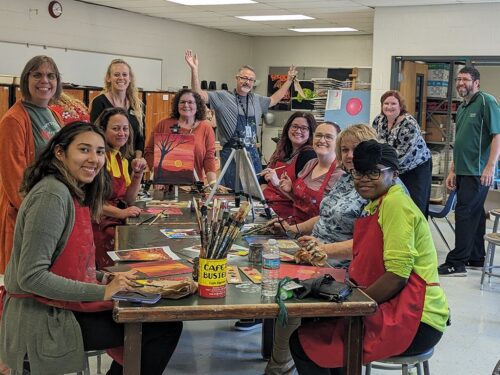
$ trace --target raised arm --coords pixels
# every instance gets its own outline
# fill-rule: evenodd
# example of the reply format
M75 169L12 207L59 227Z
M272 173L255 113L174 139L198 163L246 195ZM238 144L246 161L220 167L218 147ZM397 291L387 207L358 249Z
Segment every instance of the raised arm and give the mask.
M270 98L271 100L270 107L271 107L279 103L279 102L285 95L288 91L297 74L296 67L293 65L289 68L287 80Z
M199 62L198 64L198 59L196 54L194 54L192 50L186 50L185 55L185 59L187 63L191 70L191 86L192 90L198 93L207 104L208 102L208 95L206 91L201 89L198 70Z

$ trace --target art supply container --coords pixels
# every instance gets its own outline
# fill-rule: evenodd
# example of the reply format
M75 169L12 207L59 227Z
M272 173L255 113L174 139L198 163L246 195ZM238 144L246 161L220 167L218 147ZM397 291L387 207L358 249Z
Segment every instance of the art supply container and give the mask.
M226 294L226 286L227 282L226 278L227 262L227 258L219 259L209 259L199 258L199 264L198 281L199 289L198 287L199 296L205 298L223 298Z
M249 261L252 266L256 266L261 265L262 261L262 254L264 246L264 245L260 243L254 243L249 246L249 250L248 257Z

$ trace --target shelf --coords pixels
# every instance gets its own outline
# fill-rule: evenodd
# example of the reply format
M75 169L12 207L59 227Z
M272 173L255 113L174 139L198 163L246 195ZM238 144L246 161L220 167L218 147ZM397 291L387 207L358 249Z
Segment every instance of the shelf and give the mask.
M426 100L443 101L447 101L448 99L449 98L431 97L427 96ZM450 100L458 102L462 102L463 99L461 98L453 98Z
M452 148L454 143L455 142L449 142L449 143L442 141L426 141L427 144L440 145L444 145L449 144Z
M448 114L448 112L447 111L435 110L431 110L427 111L427 112L432 115L435 114ZM451 111L450 114L453 115L457 113L456 111Z
M433 173L432 178L436 178L443 179L445 178L445 175L443 174L434 174Z

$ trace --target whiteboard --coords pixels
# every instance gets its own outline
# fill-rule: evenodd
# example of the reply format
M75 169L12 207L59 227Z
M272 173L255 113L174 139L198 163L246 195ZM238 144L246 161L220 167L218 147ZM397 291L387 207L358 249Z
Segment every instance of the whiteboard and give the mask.
M20 76L27 61L37 55L46 55L52 57L60 70L63 82L79 85L103 87L104 83L104 77L108 66L112 59L121 58L131 66L136 78L136 85L146 91L162 90L162 60L160 59L109 54L105 53L27 44L0 42L0 75L7 75Z

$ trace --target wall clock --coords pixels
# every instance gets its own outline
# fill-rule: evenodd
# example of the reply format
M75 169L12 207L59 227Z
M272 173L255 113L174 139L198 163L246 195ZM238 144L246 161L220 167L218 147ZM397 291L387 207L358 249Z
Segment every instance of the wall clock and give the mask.
M60 17L62 15L63 11L63 10L62 6L60 2L53 0L55 1L51 1L48 6L48 11L51 17L56 18Z

